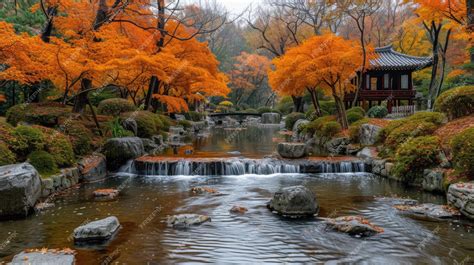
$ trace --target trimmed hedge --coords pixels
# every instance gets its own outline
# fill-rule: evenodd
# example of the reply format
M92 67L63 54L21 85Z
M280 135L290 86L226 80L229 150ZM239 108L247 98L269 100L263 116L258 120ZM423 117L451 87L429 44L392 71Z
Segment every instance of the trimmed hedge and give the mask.
M165 126L161 120L159 115L153 113L148 111L135 111L133 112L129 112L121 114L121 120L131 119L135 121L137 125L137 136L143 138L150 138L155 135L159 135L160 130L162 130Z
M471 180L474 176L474 126L463 131L454 137L451 142L452 153L454 165L457 170L470 176L471 176Z
M361 107L353 107L351 108L346 111L348 113L346 114L353 113L357 113L364 117L366 113L365 110Z
M57 103L51 102L46 103L38 103L22 104L16 105L12 107L8 110L6 114L6 118L7 122L15 126L21 122L27 122L25 123L40 125L48 127L52 127L57 126L60 122L60 120L65 118L70 115L70 108L64 105Z
M334 116L323 116L325 117L321 117L314 120L305 125L304 126L303 131L305 134L309 134L313 135L317 132L321 132L322 131L324 126L329 122L334 121L336 121L336 117Z
M395 161L395 165L393 171L394 175L406 182L414 184L420 184L421 178L425 169L438 165L439 163L438 155L441 150L440 147L440 141L438 137L432 136L423 136L421 137L413 138L402 144L396 152Z
M287 115L285 121L285 125L286 129L291 130L292 130L294 125L297 121L301 119L305 119L305 114L297 112L294 112Z
M321 136L329 138L331 138L336 135L343 130L339 122L335 121L331 121L324 124L321 130Z
M75 161L74 155L74 151L73 146L69 138L64 134L56 130L40 126L34 126L34 128L41 130L45 137L45 150L52 155L54 159L56 164L60 167L68 167L73 165Z
M357 112L348 112L346 116L347 116L347 121L348 119L349 124L353 124L353 123L358 121L364 119L364 116Z
M53 156L47 152L43 151L34 151L28 156L28 160L30 164L34 166L37 171L42 175L48 176L54 174L58 172L58 168Z
M92 132L81 123L70 123L65 125L65 132L68 136L73 146L74 153L80 156L85 155L92 151L92 146L93 136Z
M186 113L184 113L186 119L192 121L196 122L204 120L205 116L206 115L195 111L190 111Z
M29 154L34 151L43 150L45 143L45 137L43 133L39 129L28 126L18 126L13 130L12 134L12 138L8 144L12 147L13 151L21 158L25 158Z
M117 116L121 114L122 113L134 111L136 109L135 105L131 102L125 99L119 98L110 98L112 99L107 99L100 102L97 110L99 114L104 115Z
M14 153L10 150L9 150L8 146L5 142L1 141L0 142L0 166L9 165L9 164L13 164L16 162L16 158Z
M385 118L388 114L388 109L384 106L375 106L371 108L370 108L368 112L367 111L367 116L370 118Z
M435 110L446 113L450 120L469 115L474 113L474 86L463 86L448 90L442 93L437 99L434 106Z
M180 120L179 122L178 120L178 125L182 126L185 129L191 128L192 126L191 122L187 120Z

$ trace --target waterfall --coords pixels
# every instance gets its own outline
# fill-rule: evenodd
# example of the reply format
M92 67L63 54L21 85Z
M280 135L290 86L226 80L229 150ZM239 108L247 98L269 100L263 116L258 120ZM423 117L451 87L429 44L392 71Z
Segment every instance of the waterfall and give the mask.
M184 158L182 159L171 158L167 159L161 159L156 161L136 160L130 167L129 171L139 175L171 176L182 175L200 175L204 176L211 175L215 176L224 175L243 175L247 174L260 175L268 175L282 173L311 173L345 173L366 172L366 167L364 162L360 161L347 161L339 162L300 160L259 159L232 158L214 159L198 159Z

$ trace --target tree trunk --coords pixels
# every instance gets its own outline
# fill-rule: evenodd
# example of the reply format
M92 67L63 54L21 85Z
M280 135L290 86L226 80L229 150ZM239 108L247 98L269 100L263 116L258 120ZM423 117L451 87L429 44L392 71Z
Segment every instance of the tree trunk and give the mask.
M303 97L300 97L292 96L293 104L294 104L294 108L293 112L299 112L303 113L304 111L304 106Z
M438 28L434 22L432 22L431 25L429 34L430 34L431 41L432 45L433 61L431 76L431 77L428 94L428 100L427 104L428 110L432 110L432 103L436 89L436 81L437 73L439 62L439 36L441 29L442 25L440 24Z
M81 81L81 89L78 95L76 95L74 103L73 112L82 114L83 113L88 102L88 94L92 87L92 82L91 80L87 78L83 78Z
M446 66L446 62L447 58L446 58L450 35L451 34L451 30L450 28L447 32L445 41L444 46L440 46L441 58L440 80L436 91L434 101L438 97L441 91L443 83L444 83L445 74Z
M338 111L339 121L343 130L348 129L348 122L344 105L341 99L341 98L336 95L334 95L337 111Z
M468 33L472 33L474 30L474 0L466 0L467 12L467 29ZM471 39L470 56L470 60L471 64L474 64L474 48L472 45L473 41Z
M41 38L43 42L48 43L50 42L50 37L52 33L53 27L53 20L57 13L57 8L55 7L48 7L47 11L46 12L49 17L47 17L47 20L42 30L41 34Z
M322 115L321 106L320 108L319 100L317 95L317 91L314 89L307 89L311 96L311 98L313 105L315 109L316 115L319 117L323 116Z

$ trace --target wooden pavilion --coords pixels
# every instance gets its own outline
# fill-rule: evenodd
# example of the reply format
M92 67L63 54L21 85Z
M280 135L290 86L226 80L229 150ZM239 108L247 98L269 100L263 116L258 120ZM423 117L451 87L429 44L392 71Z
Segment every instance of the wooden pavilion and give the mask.
M393 106L401 106L403 100L407 101L407 105L412 105L416 95L412 80L412 72L420 70L432 65L432 57L418 57L400 53L394 50L392 45L383 47L374 49L377 55L376 59L370 60L370 64L368 68L362 76L362 89L360 90L356 105L365 105L367 101L370 108L374 102L380 105L382 101L387 101L387 108L391 114ZM345 99L346 108L351 108L356 93L350 93L345 95ZM353 80L354 84L357 81Z

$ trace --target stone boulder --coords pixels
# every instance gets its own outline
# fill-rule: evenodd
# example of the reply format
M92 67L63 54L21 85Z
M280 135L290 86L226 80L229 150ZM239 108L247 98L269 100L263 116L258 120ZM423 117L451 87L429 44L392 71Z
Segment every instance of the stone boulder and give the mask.
M49 249L45 251L39 249L35 250L24 251L14 256L14 257L10 264L15 265L25 265L29 264L36 265L58 264L65 265L75 265L75 251L71 250L63 250Z
M450 185L448 190L447 199L449 204L459 209L461 213L469 219L474 220L474 182L470 182L468 183L459 183Z
M141 139L137 137L126 137L124 138L112 138L107 141L104 147L104 152L106 156L107 161L107 165L110 170L118 170L122 166L129 160L137 158L145 154L143 143Z
M308 124L309 122L308 120L304 119L299 119L301 120L297 120L293 126L292 131L292 139L293 141L297 141L304 140L301 138L304 138L303 135L300 134L300 128L302 128L302 126Z
M229 209L230 213L237 214L244 214L249 210L245 207L241 206L234 205L236 206L233 206L230 210Z
M117 232L120 227L120 224L118 220L115 216L112 216L107 218L96 221L91 222L74 229L74 238L75 242L82 243L86 243L101 242L109 240Z
M40 175L32 165L28 163L23 163L21 164L8 165L0 167L0 219L12 218L13 217L26 217L32 210L41 195L41 182Z
M319 209L319 206L317 202L315 194L307 188L303 186L295 186L283 188L276 192L273 197L267 205L269 209L281 215L291 217L298 217L311 216L316 215Z
M111 200L117 198L119 195L119 190L113 189L98 189L93 192L94 197L100 200Z
M375 148L366 147L359 151L356 156L363 159L370 160L374 159L375 158L377 153L375 149Z
M210 222L211 220L212 219L208 216L195 214L182 214L178 215L174 215L167 218L167 224L174 227L180 227L185 226L183 227L194 225L198 225L206 222Z
M458 211L446 205L439 205L428 203L424 204L414 205L395 205L394 207L403 213L418 219L435 220L450 219L456 216L460 215Z
M306 153L306 144L302 143L279 143L277 149L279 155L284 158L295 159L304 157Z
M107 165L105 156L98 154L94 154L85 157L78 162L79 169L82 176L82 180L86 182L92 182L105 179L107 175Z
M442 169L425 169L423 174L422 187L425 191L434 192L444 192L444 181L445 171Z
M347 137L340 137L338 138L334 138L328 141L325 145L326 149L329 154L338 155L345 155L347 152L347 147L350 143L350 139Z
M360 126L359 135L360 143L363 145L373 145L376 143L379 132L382 130L382 127L370 124L363 124Z
M264 124L280 124L281 118L280 114L278 113L263 113L261 117L261 123Z
M344 216L342 217L325 219L327 226L331 229L341 232L346 233L353 236L360 237L365 237L372 236L376 234L381 233L385 230L371 223L366 219L362 217L358 216Z

